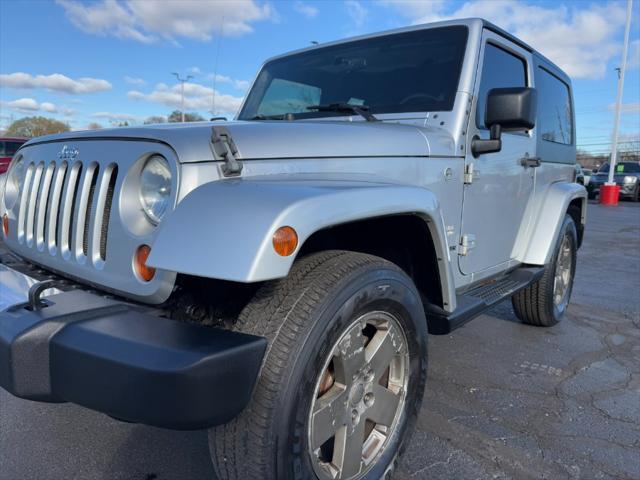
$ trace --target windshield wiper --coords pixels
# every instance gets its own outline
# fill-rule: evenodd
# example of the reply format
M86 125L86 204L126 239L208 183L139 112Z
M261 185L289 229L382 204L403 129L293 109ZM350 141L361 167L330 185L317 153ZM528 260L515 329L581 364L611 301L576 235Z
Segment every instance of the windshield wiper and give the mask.
M291 113L287 113L283 114L266 116L262 114L258 114L250 118L249 120L294 120L293 114Z
M370 108L365 105L354 105L347 103L333 103L329 104L308 106L307 110L315 110L321 112L332 112L351 113L355 113L363 117L367 121L379 121L374 115L369 112Z

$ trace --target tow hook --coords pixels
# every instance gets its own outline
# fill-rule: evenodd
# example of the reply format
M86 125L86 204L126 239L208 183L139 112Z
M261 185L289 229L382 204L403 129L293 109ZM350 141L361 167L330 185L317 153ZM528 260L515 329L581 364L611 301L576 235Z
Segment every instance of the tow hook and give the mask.
M28 303L27 308L32 311L39 311L49 305L45 301L41 299L41 295L45 290L56 287L59 282L55 280L51 279L49 280L41 281L31 286L28 293Z

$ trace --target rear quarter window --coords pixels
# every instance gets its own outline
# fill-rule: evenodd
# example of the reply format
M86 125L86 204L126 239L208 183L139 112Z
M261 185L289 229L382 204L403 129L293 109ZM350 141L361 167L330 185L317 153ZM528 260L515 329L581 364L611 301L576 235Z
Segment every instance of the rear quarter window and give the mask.
M564 82L543 68L539 66L536 84L538 91L538 133L543 141L558 143L568 145L573 144L573 117L571 100L569 86Z

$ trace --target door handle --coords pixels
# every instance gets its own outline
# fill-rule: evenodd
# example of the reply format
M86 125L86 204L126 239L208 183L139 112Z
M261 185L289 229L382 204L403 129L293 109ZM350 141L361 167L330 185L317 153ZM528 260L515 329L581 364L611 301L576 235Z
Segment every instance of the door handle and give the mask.
M520 162L523 167L528 168L535 168L540 166L541 164L541 158L539 157L530 157L527 155L521 159Z

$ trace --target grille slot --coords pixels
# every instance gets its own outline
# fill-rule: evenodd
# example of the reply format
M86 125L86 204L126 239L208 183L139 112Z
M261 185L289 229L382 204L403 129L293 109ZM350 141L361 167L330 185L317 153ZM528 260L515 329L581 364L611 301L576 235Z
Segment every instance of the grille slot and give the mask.
M63 254L68 254L71 248L71 240L73 233L73 221L79 183L82 171L82 163L76 162L71 168L68 182L66 188L62 210L62 221L60 237L60 244Z
M47 241L49 252L54 256L57 252L58 240L59 236L60 212L60 203L67 172L67 162L62 162L58 168L53 183L53 188L51 196L48 215L47 236Z
M38 198L38 193L40 189L41 182L44 165L43 163L39 163L35 169L35 171L28 198L26 226L26 237L27 245L31 247L33 243L35 223L35 215Z
M90 183L88 184L88 191L86 199L86 208L84 208L84 217L79 221L83 224L82 233L82 251L85 256L88 255L89 229L91 218L92 209L95 190L99 171L99 167L93 164L90 168ZM83 197L87 188L86 186L83 190ZM81 206L85 204L85 200Z
M105 173L101 188L101 195L104 191L104 199L99 198L98 207L98 213L101 209L103 213L99 226L96 220L96 232L99 230L100 239L99 244L99 254L102 261L106 261L106 255L108 232L110 215L118 172L118 166L113 164L108 167ZM106 182L106 190L104 187Z
M36 223L36 245L39 250L44 249L44 241L45 223L49 208L50 190L53 179L56 166L55 162L51 162L44 173L38 199Z
M20 243L24 242L26 233L25 232L27 220L27 210L29 194L33 179L35 167L32 163L27 167L23 184L20 205L19 213L18 238Z

